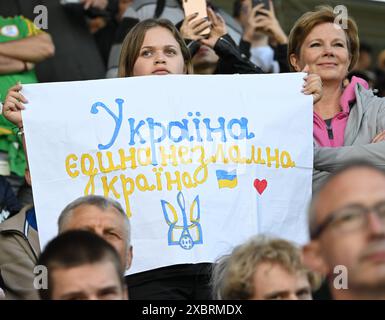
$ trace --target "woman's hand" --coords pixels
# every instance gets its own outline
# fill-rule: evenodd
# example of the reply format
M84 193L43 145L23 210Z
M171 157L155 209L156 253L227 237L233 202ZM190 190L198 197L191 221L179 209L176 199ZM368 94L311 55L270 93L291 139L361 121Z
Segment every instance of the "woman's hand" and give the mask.
M322 98L323 90L323 85L320 76L314 73L310 73L310 71L308 65L306 65L302 72L305 72L309 74L304 78L305 81L302 92L307 95L312 95L313 97L313 104L316 104Z
M6 97L3 107L3 114L5 118L14 124L19 128L23 126L21 114L21 110L25 109L23 103L28 103L27 99L19 91L23 88L19 82L18 84L10 88Z
M183 38L191 40L196 41L200 40L204 38L200 33L211 26L211 22L204 18L194 21L193 20L197 17L198 13L195 13L190 15L185 18L181 27L180 31Z
M207 11L209 20L211 23L211 31L207 39L204 38L199 41L204 45L208 46L213 49L219 38L227 34L227 28L224 20L220 15L215 13L212 9L208 7Z

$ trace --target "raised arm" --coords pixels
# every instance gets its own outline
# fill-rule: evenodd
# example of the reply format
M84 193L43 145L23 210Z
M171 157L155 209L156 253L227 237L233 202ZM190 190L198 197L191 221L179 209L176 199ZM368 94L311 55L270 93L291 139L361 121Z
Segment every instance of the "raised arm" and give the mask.
M21 114L21 110L25 109L24 103L28 103L27 99L20 93L22 86L21 84L17 84L9 89L3 107L3 111L2 113L5 118L19 128L19 133L21 133L22 137L23 148L25 153L27 162L28 162L24 134L22 118Z

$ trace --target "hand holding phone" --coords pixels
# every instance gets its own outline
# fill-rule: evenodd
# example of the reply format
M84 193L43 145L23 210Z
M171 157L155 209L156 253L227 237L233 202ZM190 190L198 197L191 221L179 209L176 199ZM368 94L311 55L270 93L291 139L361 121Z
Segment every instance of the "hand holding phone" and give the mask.
M275 11L273 6L271 0L267 0L269 4L269 9L259 8L261 4L257 7L253 7L252 11L249 17L248 23L248 27L243 36L246 41L252 41L253 37L253 33L257 31L262 32L266 34L273 40L279 44L287 44L288 39L286 34L283 30L275 14ZM259 0L259 2L266 1L264 0Z
M204 18L208 19L206 0L182 0L183 2L183 7L185 15L185 17L192 16L190 15L196 14L195 17L189 22L193 22ZM201 31L199 35L206 36L210 33L210 28L208 27Z
M227 34L227 29L226 24L224 20L220 15L216 13L210 8L208 8L208 16L211 23L211 31L208 37L200 40L201 44L203 44L210 47L210 48L214 49L215 45L219 39L220 38L226 34Z

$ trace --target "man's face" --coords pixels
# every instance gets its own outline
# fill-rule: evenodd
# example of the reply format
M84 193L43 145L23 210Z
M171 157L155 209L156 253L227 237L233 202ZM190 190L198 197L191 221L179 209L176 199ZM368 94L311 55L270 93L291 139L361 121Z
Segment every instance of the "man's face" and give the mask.
M312 300L311 287L305 272L301 272L293 273L288 271L280 265L276 263L263 262L258 265L255 272L253 281L254 283L254 294L251 300L270 300L274 299L293 300Z
M358 220L352 213L352 208L359 206L372 207L379 203L385 201L385 177L379 173L369 168L354 168L343 173L332 180L319 195L316 207L318 225L334 212L335 217L343 217L339 214L344 214L344 219L338 218L328 225L318 238L319 251L328 273L332 274L335 267L341 265L347 268L349 289L353 289L371 292L376 288L385 288L385 244L384 221L372 209L369 214L364 215L365 219ZM356 221L365 221L360 223Z
M62 231L75 230L84 230L92 232L103 238L115 248L121 258L124 268L129 267L131 263L132 255L131 248L128 248L127 240L128 236L125 224L125 220L121 213L116 209L112 207L104 210L92 205L81 205L73 210L69 217Z
M127 291L122 283L115 267L112 262L108 261L98 263L92 264L88 264L70 268L57 268L52 271L50 275L50 281L52 285L52 289L51 300L127 300Z

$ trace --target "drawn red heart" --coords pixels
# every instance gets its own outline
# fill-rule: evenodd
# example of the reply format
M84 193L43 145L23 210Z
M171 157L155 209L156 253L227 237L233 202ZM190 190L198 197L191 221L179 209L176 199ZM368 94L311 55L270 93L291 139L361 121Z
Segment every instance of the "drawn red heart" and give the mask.
M255 179L253 184L255 188L261 196L262 194L265 190L267 186L267 184L268 184L266 179L261 180L257 179Z

